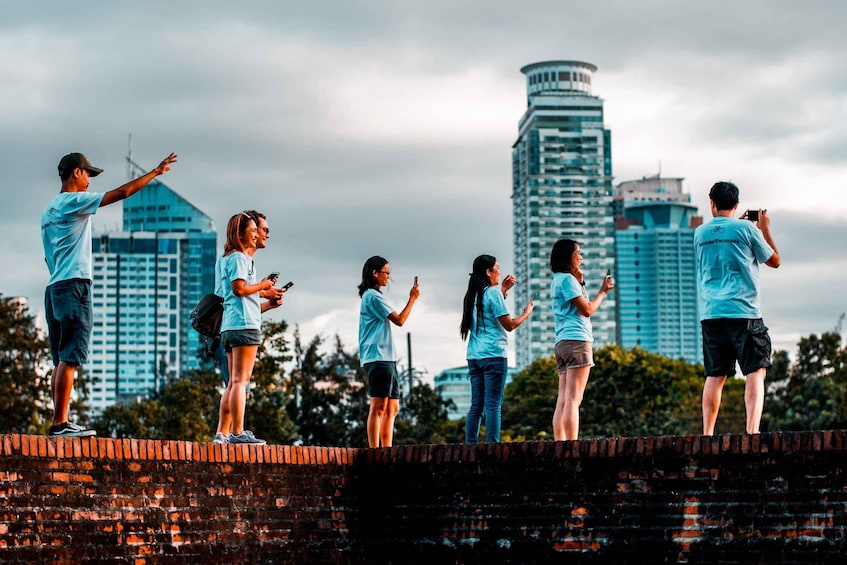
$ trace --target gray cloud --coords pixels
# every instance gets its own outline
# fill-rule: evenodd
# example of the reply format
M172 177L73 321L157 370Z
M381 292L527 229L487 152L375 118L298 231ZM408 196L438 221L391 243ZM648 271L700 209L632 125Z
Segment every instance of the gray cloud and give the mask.
M0 294L29 296L38 306L46 279L38 230L39 213L59 187L55 164L66 151L82 150L107 171L92 183L92 190L106 190L124 182L128 133L133 133L135 160L149 169L173 149L181 159L164 181L224 226L230 214L248 207L267 212L273 232L269 248L256 257L258 265L297 282L282 315L293 324L353 305L362 261L375 252L389 257L396 277L391 299L400 302L413 275L421 276L426 307L443 312L444 320L416 330L452 347L460 302L472 258L483 251L497 255L506 272L512 268L510 148L526 103L521 65L545 59L579 59L598 64L593 93L605 98L613 136L614 173L621 180L651 173L660 158L673 175L685 176L699 206L714 177L734 177L751 200L770 206L784 267L764 277L770 328L784 337L826 330L845 308L838 293L810 291L810 281L836 285L847 205L841 202L839 180L844 178L844 47L842 26L847 6L838 1L707 3L609 1L583 5L535 0L520 3L435 1L413 6L386 0L311 4L262 1L237 4L204 1L125 3L94 1L78 6L36 1L6 5L0 25L0 122L0 185L6 197L0 215L7 236L1 244ZM111 229L120 220L117 208L99 212L96 224ZM462 363L461 355L426 363L432 371ZM832 204L815 212L803 204L810 197ZM785 185L774 184L773 175L786 175Z

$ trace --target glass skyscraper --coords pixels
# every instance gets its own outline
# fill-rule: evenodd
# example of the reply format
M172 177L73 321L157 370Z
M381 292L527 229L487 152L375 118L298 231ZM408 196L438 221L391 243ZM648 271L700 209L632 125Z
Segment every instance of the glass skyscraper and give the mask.
M513 291L516 310L520 311L532 295L537 295L534 314L516 332L516 366L522 370L536 358L553 354L555 335L550 295L549 255L555 240L569 238L578 241L583 252L585 280L592 298L608 270L614 270L615 259L612 188L611 132L604 127L603 100L591 94L592 75L598 69L590 63L575 61L546 61L527 65L520 70L527 77L527 109L519 123L518 138L512 149L513 192L513 232L516 285ZM616 342L616 300L611 294L592 318L596 346Z
M671 358L683 358L691 362L703 362L697 295L695 263L693 242L694 230L702 221L688 194L682 191L682 178L664 178L656 176L619 184L615 199L616 220L617 284L619 303L619 343L626 348L636 347Z
M203 295L214 290L214 269L218 236L210 218L159 180L155 180L140 192L123 201L123 231L93 235L92 239L94 268L92 290L94 319L89 363L84 367L90 382L89 403L93 412L98 413L114 403L146 396L166 382L179 377L182 372L199 368L200 337L190 326L190 312Z

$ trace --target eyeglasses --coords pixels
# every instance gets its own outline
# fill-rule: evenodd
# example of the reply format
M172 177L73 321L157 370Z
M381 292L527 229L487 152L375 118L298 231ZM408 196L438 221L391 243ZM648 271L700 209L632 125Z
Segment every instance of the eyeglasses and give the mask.
M388 275L390 276L390 271L378 271L378 273Z

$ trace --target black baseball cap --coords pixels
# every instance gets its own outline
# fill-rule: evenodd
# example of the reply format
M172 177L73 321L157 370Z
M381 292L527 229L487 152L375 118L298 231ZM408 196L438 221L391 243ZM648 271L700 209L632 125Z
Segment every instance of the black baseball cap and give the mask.
M88 158L82 153L75 152L66 155L59 161L58 170L60 177L66 172L71 173L74 169L79 168L88 171L90 177L94 177L103 172L103 169L99 168L93 166Z

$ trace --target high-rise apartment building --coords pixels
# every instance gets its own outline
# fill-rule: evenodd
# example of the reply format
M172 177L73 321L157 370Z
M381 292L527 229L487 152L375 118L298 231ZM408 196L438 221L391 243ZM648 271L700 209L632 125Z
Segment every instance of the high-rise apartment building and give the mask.
M593 64L576 61L546 61L527 65L520 70L527 77L527 109L519 123L519 133L512 152L513 189L513 230L515 275L518 281L513 291L516 308L520 310L532 295L536 294L536 308L529 320L516 330L516 362L518 369L526 368L536 357L552 355L555 341L554 321L551 309L549 255L554 242L562 237L579 241L584 260L582 267L589 292L596 292L608 270L613 270L615 260L612 189L611 132L604 127L603 100L591 94L592 75L597 69ZM615 296L610 296L592 317L595 345L614 343L616 339Z
M162 182L154 180L143 190L123 202L122 231L98 234L92 237L94 266L92 290L92 300L94 315L89 362L85 367L90 383L89 406L96 413L117 402L146 396L166 382L179 377L182 372L199 368L200 336L190 327L190 312L204 294L213 291L217 236L212 220Z
M616 222L617 286L619 302L618 341L625 348L637 347L672 358L683 358L691 362L702 362L701 334L698 312L695 261L693 244L694 228L702 222L688 194L682 191L682 178L664 178L658 176L623 182L618 187L615 198Z

